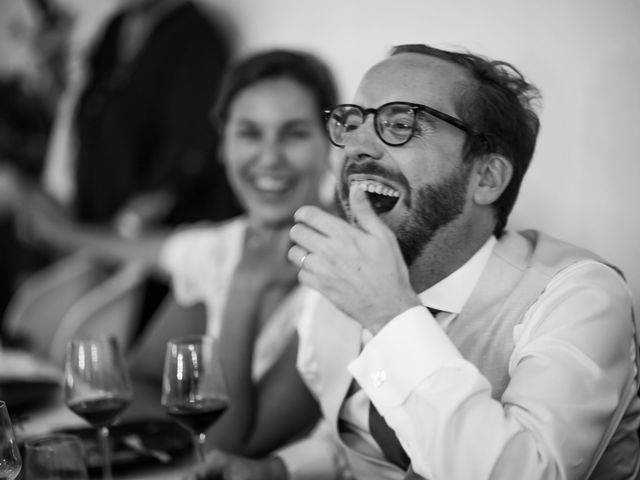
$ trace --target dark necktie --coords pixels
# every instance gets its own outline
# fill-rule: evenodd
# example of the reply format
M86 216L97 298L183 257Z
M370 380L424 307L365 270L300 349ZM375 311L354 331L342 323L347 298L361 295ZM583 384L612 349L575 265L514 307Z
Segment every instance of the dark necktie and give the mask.
M410 459L402 447L393 430L391 429L372 403L370 401L369 416L369 428L371 434L380 447L383 453L388 460L406 471L410 465ZM434 317L441 311L428 308Z
M380 447L384 455L388 460L406 471L410 464L410 460L406 453L399 442L393 430L391 429L372 403L370 401L369 414L369 428L371 434Z

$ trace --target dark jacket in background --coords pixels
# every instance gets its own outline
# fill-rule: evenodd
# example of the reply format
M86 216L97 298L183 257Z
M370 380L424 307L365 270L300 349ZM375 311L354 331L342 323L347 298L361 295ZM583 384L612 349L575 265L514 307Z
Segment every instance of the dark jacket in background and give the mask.
M230 56L227 41L210 19L190 3L185 3L168 14L156 25L131 63L123 66L118 61L118 37L126 12L119 13L111 19L90 57L88 84L80 100L75 117L79 144L76 168L76 211L79 220L98 223L108 222L126 202L139 193L161 190L168 190L174 193L178 201L165 223L172 224L205 219L220 220L239 214L239 207L228 185L222 164L216 158L217 135L209 120L209 112L216 96L221 76Z

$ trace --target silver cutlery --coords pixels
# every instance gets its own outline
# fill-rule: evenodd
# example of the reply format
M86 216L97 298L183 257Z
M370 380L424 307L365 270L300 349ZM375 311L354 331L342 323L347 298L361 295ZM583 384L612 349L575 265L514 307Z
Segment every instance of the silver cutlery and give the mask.
M149 448L144 445L140 436L135 434L130 434L122 437L121 439L124 444L133 450L140 454L150 456L156 459L162 463L169 463L172 459L171 455L164 451L156 449Z

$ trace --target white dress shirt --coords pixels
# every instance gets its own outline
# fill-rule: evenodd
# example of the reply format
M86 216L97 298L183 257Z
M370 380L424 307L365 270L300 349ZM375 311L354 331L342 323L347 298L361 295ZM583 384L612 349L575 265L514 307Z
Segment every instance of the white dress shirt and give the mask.
M414 307L391 320L364 348L348 369L397 435L411 459L414 471L429 480L498 479L584 479L597 459L601 440L610 424L616 424L631 402L637 402L635 326L632 321L630 292L621 277L609 267L591 260L580 261L557 274L513 331L515 346L509 361L510 382L500 401L491 398L491 386L474 365L464 359L446 334L446 329L461 311L490 256L496 239L491 239L467 264L420 295L423 304L449 313L436 321L426 308ZM299 326L300 339L299 368L305 378L313 378L314 360L315 353L307 340L309 325L303 318ZM347 401L340 413L341 419L352 422L366 443L370 443L366 415L356 414ZM295 449L280 455L294 473L293 479L304 478L304 460ZM334 472L322 478L333 478Z

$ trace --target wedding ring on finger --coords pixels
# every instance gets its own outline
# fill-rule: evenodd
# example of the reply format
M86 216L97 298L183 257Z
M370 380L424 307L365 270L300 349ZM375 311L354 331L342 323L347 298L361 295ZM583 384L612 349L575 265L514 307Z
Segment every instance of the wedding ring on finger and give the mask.
M308 255L309 255L309 252L306 252L301 258L299 262L299 268L302 269L306 260Z

